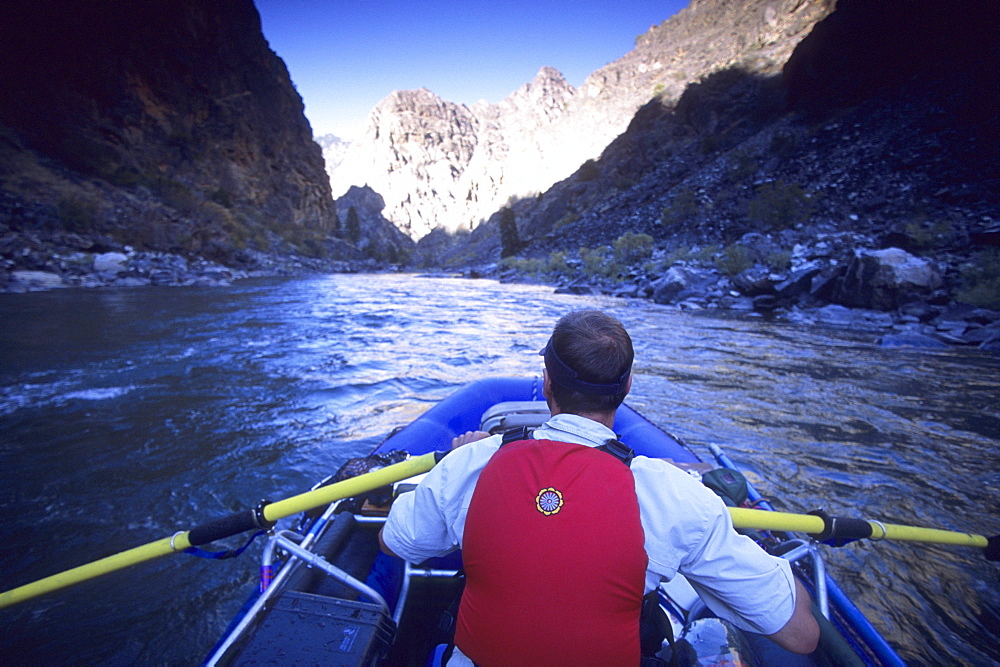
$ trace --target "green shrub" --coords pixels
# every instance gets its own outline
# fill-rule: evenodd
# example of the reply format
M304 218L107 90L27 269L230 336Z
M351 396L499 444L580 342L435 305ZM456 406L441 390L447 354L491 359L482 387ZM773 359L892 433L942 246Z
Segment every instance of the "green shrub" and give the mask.
M691 254L697 261L706 262L711 261L717 254L721 252L721 247L717 244L711 244L700 247L696 250L692 249Z
M617 272L617 269L609 257L610 248L607 246L601 246L593 249L587 248L580 248L580 257L583 264L583 270L587 275L597 277L607 277Z
M664 259L663 262L664 269L680 262L684 262L688 260L692 257L692 252L690 248L684 247L674 248Z
M538 258L523 258L510 256L506 257L501 260L501 266L507 269L513 269L525 274L537 276L545 272L547 264L545 260Z
M739 151L735 156L735 163L727 173L727 177L730 183L735 184L739 184L744 182L751 178L759 170L759 165L753 156L745 152Z
M120 164L120 156L116 150L99 140L88 138L74 133L70 133L58 140L54 148L55 155L60 158L72 169L86 175L93 175L107 180L114 175Z
M597 179L600 174L600 170L594 159L589 159L582 164L577 173L577 177L579 181L589 181Z
M995 309L1000 309L1000 249L993 248L981 252L976 255L970 263L962 267L961 272L963 287L957 294L958 300L974 306Z
M321 241L313 238L305 238L300 243L298 247L302 254L307 257L318 258L322 257L327 253Z
M190 215L196 212L200 207L202 200L193 193L187 186L180 182L169 178L161 178L156 183L155 188L164 202L175 209L179 212L186 215Z
M254 225L248 228L250 236L249 243L252 247L262 251L267 251L271 249L273 242L272 238L265 227L258 225Z
M91 201L76 197L61 197L57 204L57 212L60 223L67 231L76 232L84 232L93 230L96 223L98 207Z
M612 181L614 187L620 190L625 190L629 189L635 185L637 181L634 177L619 172L615 172Z
M811 215L814 204L810 197L799 186L778 181L765 184L757 188L755 196L749 203L748 210L748 217L750 221L766 228L790 228L797 222L803 221Z
M661 214L661 222L666 225L674 226L679 225L695 217L698 212L698 204L695 192L690 188L682 188L674 197L670 205L664 208Z
M553 251L548 258L548 272L565 275L573 272L567 261L567 256L565 252Z
M145 177L135 169L130 167L120 166L108 177L109 182L120 187L128 187L141 184L145 182Z
M214 202L226 208L232 208L233 204L232 194L224 188L219 188L210 195L210 199Z
M676 248L669 253L662 261L663 269L678 263L692 261L704 263L713 262L721 251L719 244L709 244L704 246L684 247Z
M944 220L929 224L916 221L908 223L905 227L906 235L913 240L917 247L921 249L931 249L943 244L943 241L954 234L954 227L951 221Z
M553 224L553 231L556 231L579 220L581 216L579 213L571 209L560 219Z
M703 155L710 155L718 151L721 145L721 138L715 135L704 135L699 141L699 149Z
M132 220L127 228L122 230L120 238L126 244L142 249L166 250L175 248L189 251L191 245L190 235L186 235L178 231L176 227L165 225L163 221L148 212L143 212Z
M309 227L296 226L287 239L294 246L296 251L308 257L322 258L328 255L330 249L328 243L329 237L327 233L321 230ZM249 230L243 230L233 235L234 245L240 249L244 249L249 239ZM372 248L368 247L368 252L372 253Z
M787 270L791 267L792 259L791 251L785 250L776 250L769 253L764 259L764 263L769 267L778 271L783 271Z
M202 231L210 236L226 239L235 248L242 250L247 248L250 235L246 225L237 221L229 210L220 204L213 202L205 202L200 209L196 218Z
M647 234L630 232L626 232L615 240L613 244L613 251L614 261L620 264L626 265L638 263L647 260L651 257L653 248L653 238Z
M743 245L738 244L734 244L725 248L719 256L715 258L715 263L719 271L728 277L732 277L753 266L754 262L750 249Z

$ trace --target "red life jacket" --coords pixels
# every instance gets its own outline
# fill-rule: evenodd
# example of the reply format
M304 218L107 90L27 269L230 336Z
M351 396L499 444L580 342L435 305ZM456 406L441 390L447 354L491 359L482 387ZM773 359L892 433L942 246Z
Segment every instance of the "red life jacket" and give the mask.
M466 583L457 620L455 642L462 652L479 665L638 665L640 660L639 623L647 562L633 477L627 465L605 452L586 446L543 440L523 440L502 446L486 465L478 481L469 508L464 534L463 555Z

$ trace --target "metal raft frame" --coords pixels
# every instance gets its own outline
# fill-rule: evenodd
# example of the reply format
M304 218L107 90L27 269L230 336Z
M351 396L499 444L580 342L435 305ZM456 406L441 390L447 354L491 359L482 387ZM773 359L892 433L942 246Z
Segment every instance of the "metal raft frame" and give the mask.
M318 518L312 523L304 534L289 530L276 531L269 534L261 559L260 594L243 614L239 622L230 629L224 641L217 646L204 665L219 665L225 655L250 628L257 618L283 589L286 582L301 566L314 567L343 584L368 597L390 617L398 628L406 607L413 579L454 578L459 574L458 570L415 567L409 563L404 564L400 591L394 611L381 594L311 550L337 511L339 503L334 503ZM386 518L353 514L353 520L359 524L385 524ZM289 559L280 568L276 577L270 577L281 552Z

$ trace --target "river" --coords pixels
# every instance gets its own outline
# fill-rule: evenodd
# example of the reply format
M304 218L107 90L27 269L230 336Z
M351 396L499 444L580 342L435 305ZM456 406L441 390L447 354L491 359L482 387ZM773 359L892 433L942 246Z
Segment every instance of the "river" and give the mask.
M241 509L301 492L351 457L366 454L395 426L404 424L464 383L484 376L539 375L541 349L556 318L573 308L598 307L622 319L635 340L637 364L630 404L710 460L706 443L719 443L780 510L805 511L821 507L833 513L991 535L999 533L1000 358L972 350L882 349L872 344L875 334L818 328L716 312L686 313L642 301L555 295L550 288L408 275L335 275L321 278L244 280L228 288L153 288L0 295L0 552L5 590ZM256 579L260 544L255 544L240 559L217 561L179 555L159 559L0 611L0 664L198 664L239 609ZM1000 662L1000 568L973 549L870 542L825 549L828 565L840 584L909 663L979 664Z

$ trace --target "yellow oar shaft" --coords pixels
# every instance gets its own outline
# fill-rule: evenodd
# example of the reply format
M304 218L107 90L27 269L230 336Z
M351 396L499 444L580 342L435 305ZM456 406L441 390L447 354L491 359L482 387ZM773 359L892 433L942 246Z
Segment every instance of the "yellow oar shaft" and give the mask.
M103 558L10 590L0 593L0 609L78 583L155 558L184 550L191 546L190 531L184 531L168 537ZM428 471L435 465L436 457L432 452L308 492L266 505L263 509L265 519L272 522L345 498L354 496Z
M188 548L189 544L186 531L171 538L165 538L106 557L36 581L11 590L0 593L0 608L4 608L28 599L35 597L139 563ZM170 546L172 538L174 547Z
M824 521L820 516L796 514L752 509L730 507L729 510L733 520L734 527L738 528L792 532L813 533L820 533L824 528Z
M741 508L729 508L735 527L740 528L821 534L828 525L822 516L797 514ZM986 548L988 544L988 538L982 535L884 523L865 519L871 530L869 538L908 541Z
M888 539L900 541L913 541L952 545L978 547L985 548L988 544L988 537L978 534L947 531L937 529L923 528L902 525L888 524L868 520L874 529L871 539Z
M344 498L348 498L428 471L436 465L435 453L432 452L405 460L401 462L348 479L308 492L266 505L263 510L265 519L273 522L332 502Z

